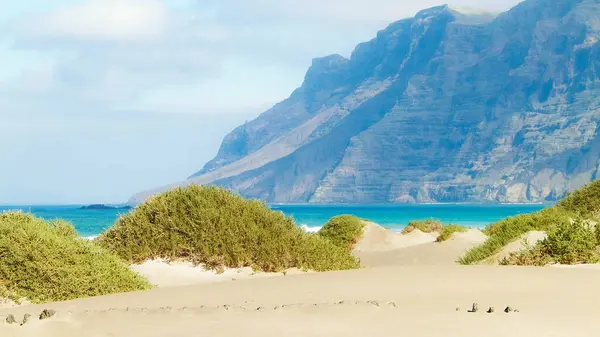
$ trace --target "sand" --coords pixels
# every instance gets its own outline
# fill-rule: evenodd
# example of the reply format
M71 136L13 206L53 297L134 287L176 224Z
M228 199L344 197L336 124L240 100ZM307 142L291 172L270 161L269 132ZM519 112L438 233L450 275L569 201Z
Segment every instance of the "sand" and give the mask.
M228 282L251 278L258 278L284 276L284 273L272 273L254 272L252 268L226 269L221 273L206 269L202 266L194 266L193 264L185 262L173 262L169 263L163 260L150 260L142 264L131 266L131 269L144 276L155 286L160 288L212 283L221 282ZM285 272L285 276L305 273L297 269L290 269Z
M424 233L418 229L406 234L395 233L383 227L371 222L365 222L365 226L362 237L353 248L355 253L387 252L413 246L435 242L439 234L437 233Z
M365 232L363 240L367 240L369 244L354 250L354 255L360 259L362 265L366 267L401 266L442 266L455 265L457 259L463 255L468 250L483 243L487 238L480 230L472 229L462 233L454 233L450 239L441 243L435 243L439 233L424 233L418 230L404 235L391 232L381 227L371 224ZM378 246L378 240L383 243ZM385 240L378 239L385 238Z
M402 236L371 225L355 253L360 256L365 267L359 270L325 273L300 273L253 275L246 270L229 270L220 275L183 263L168 264L163 261L150 261L133 269L146 275L159 287L150 291L83 299L68 302L0 309L0 322L10 313L20 321L27 312L34 318L25 325L0 323L1 336L77 337L82 336L141 336L145 337L174 336L291 336L425 336L472 337L489 336L539 337L552 336L597 336L600 329L597 306L600 301L600 269L593 266L574 268L541 268L486 266L458 266L454 262L463 252L485 240L485 235L476 230L456 234L447 242L435 243L425 239L424 233ZM56 309L57 315L41 322L37 317L43 309ZM475 314L466 311L476 301L481 310ZM516 308L519 312L503 313L505 306ZM495 307L495 313L486 314L487 307Z
M123 294L48 305L39 305L0 311L0 317L12 312L19 320L25 312L37 315L46 307L58 310L57 316L45 321L34 320L24 326L0 325L0 336L183 336L399 336L504 336L569 336L597 336L600 326L597 316L597 304L600 300L600 271L580 269L497 267L480 266L472 267L447 266L427 267L406 267L374 268L354 271L300 275L158 289L147 292ZM493 305L497 311L493 314L465 312L474 301L483 309ZM518 313L505 314L502 310L507 305L520 309Z
M0 309L14 308L18 307L22 305L28 305L29 303L25 301L24 303L20 304L8 299L0 298Z

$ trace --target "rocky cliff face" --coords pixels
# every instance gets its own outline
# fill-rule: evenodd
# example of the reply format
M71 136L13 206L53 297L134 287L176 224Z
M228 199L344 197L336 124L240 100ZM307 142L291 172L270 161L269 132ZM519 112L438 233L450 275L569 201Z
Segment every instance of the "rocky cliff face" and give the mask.
M335 55L315 60L302 85L289 98L227 136L217 156L198 173L182 183L217 184L237 191L245 196L283 203L494 202L537 202L555 200L571 190L600 177L600 136L598 132L600 111L600 0L529 0L498 16L462 11L446 6L424 10L412 18L393 23L370 41L357 46L350 59ZM131 201L138 202L156 190L135 196Z

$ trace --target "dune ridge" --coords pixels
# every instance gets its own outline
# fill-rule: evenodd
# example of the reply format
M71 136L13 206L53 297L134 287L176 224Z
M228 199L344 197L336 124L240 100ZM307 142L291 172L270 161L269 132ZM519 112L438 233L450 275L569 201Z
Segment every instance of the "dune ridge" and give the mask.
M470 229L464 232L453 233L449 239L440 243L436 242L439 232L425 233L417 229L406 234L396 233L369 221L365 227L363 236L354 248L353 254L360 259L362 267L402 266L433 265L444 266L455 265L458 258L470 249L486 241L487 236L477 229Z

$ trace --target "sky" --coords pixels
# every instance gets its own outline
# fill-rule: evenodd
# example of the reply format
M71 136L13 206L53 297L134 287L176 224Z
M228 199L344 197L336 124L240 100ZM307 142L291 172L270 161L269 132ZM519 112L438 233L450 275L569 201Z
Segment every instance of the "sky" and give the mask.
M394 0L22 0L1 2L0 13L0 205L123 203L136 192L179 181L196 172L215 155L224 136L236 127L284 99L299 86L313 58L338 53L348 57L356 44L368 40L390 23L413 15L419 10L444 3L433 0L410 1ZM451 4L502 12L517 4L520 0L456 0Z

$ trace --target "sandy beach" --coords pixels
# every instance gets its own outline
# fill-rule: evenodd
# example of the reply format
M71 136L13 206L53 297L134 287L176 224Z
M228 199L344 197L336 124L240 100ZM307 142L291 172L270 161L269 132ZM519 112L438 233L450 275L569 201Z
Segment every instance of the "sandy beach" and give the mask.
M0 335L5 336L171 336L175 333L179 336L399 336L597 336L600 324L596 318L600 292L597 286L600 281L600 271L586 269L436 266L432 267L384 267L345 272L301 275L160 289L149 291L78 300L64 303L28 306L0 312L0 317L11 313L18 317L26 313L36 315L47 307L58 311L57 316L45 321L34 320L25 326L0 324ZM476 313L467 312L473 302L479 303L480 311ZM520 311L508 314L502 311L508 305ZM492 305L497 311L489 315L484 311Z
M458 233L448 242L435 243L422 233L415 232L402 237L371 227L356 253L366 266L359 270L325 273L253 274L246 270L229 270L219 275L182 264L168 264L158 261L132 267L148 277L158 287L149 291L90 298L61 303L25 306L0 310L0 336L145 336L307 336L517 336L597 336L600 326L597 316L597 304L600 300L600 271L589 268L541 268L486 266L458 266L453 262L462 253L486 238L477 232ZM3 323L10 313L20 322L25 314L33 315L26 325ZM56 310L57 314L48 320L39 320L38 316L43 309ZM479 312L468 312L474 302L478 304ZM507 305L519 312L504 313ZM489 307L494 307L494 313L486 313Z

